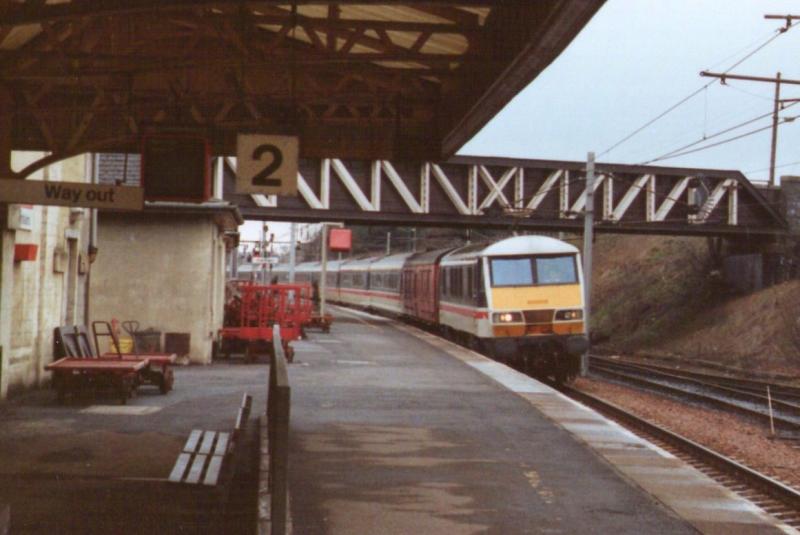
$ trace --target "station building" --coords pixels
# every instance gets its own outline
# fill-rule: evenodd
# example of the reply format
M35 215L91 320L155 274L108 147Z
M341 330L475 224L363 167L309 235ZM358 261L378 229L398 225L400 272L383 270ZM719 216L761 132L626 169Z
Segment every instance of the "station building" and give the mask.
M0 400L19 390L45 385L50 377L44 367L53 360L53 330L57 326L79 324L91 326L92 321L137 320L142 328L189 336L188 360L193 363L210 363L212 340L223 321L226 254L236 243L238 225L244 222L236 207L213 198L205 203L179 203L147 202L143 212L104 212L78 207L1 205L0 218ZM32 175L27 179L88 183L97 179L97 157L87 154L56 163ZM42 157L42 153L13 152L12 168L20 169Z
M90 267L89 246L93 213L89 209L50 206L0 205L0 299L0 399L6 398L9 392L42 384L48 378L44 368L53 358L53 329L60 325L87 322L87 295ZM59 162L33 174L29 180L88 182L90 177L89 157L81 156ZM13 152L11 162L13 168L22 168L43 156L39 152Z

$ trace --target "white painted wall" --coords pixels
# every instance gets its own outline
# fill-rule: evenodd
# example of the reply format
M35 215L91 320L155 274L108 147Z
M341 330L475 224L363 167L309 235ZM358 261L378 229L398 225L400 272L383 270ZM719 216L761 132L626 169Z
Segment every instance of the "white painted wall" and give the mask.
M43 367L52 361L53 328L65 322L67 271L54 269L56 255L68 250L68 237L75 238L75 254L73 258L73 274L71 314L75 322L84 323L84 298L86 275L77 273L81 254L87 266L86 256L89 223L88 210L70 219L70 208L35 206L33 210L33 224L30 230L11 230L5 213L0 231L0 345L3 349L0 364L0 399L5 399L10 392L41 385L50 377ZM79 156L53 165L30 176L30 180L89 182L84 156ZM14 262L14 244L38 244L38 255L35 261ZM12 167L17 170L42 157L43 153L13 152Z
M98 227L98 256L93 269L91 283L90 312L93 320L138 320L142 329L151 327L159 331L189 333L191 338L190 362L210 364L212 339L222 325L224 280L224 244L219 230L210 216L164 215L142 215L101 214Z

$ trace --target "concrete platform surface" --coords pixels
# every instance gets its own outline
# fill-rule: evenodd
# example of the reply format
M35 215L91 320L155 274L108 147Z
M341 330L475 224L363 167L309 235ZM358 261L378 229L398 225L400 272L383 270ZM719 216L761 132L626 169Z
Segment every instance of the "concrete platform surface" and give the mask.
M295 534L648 533L768 533L784 529L763 513L672 457L535 381L472 352L414 328L358 312L341 310L330 334L312 333L307 341L295 342L296 360L289 368L292 385L291 515ZM189 432L194 428L231 430L243 392L254 395L253 415L263 412L268 366L237 362L176 369L176 389L164 397L148 387L123 407L113 397L82 398L60 407L52 390L32 391L0 406L0 506L11 505L11 534L219 533L250 534L255 525L255 502L227 515L224 528L206 525L196 514L216 507L197 494L181 492L164 482Z
M264 410L268 366L233 363L209 366L176 367L175 390L163 396L154 387L141 387L138 395L122 407L114 396L82 397L60 407L56 402L55 392L50 390L28 392L0 406L0 505L11 504L11 534L85 534L214 532L192 518L199 497L181 493L165 481L190 431L195 428L229 431L234 427L236 415L244 391L254 396L253 412L257 415ZM253 497L252 517L235 520L226 527L226 533L251 533L255 520L255 501Z
M295 534L434 533L762 533L784 531L784 527L682 462L540 383L488 359L422 331L364 313L336 308L337 318L330 335L312 333L309 340L295 343L296 357L289 373L293 391L290 486ZM711 500L692 497L696 489L711 493Z

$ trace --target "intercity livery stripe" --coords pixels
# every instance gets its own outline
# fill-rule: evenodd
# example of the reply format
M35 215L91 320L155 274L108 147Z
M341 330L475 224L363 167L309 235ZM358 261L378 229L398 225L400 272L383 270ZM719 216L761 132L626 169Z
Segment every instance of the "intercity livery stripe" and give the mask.
M456 305L452 303L440 302L440 306L441 310L452 313L476 319L484 319L488 318L488 311L461 305ZM349 288L339 288L339 292L343 294L348 294L367 297L380 298L389 300L400 301L401 295L388 292Z
M364 296L383 298L393 300L400 300L399 294L394 294L390 292L385 292L369 290L365 290L348 288L339 288L339 293L347 293Z
M455 305L451 303L440 302L440 310L478 319L484 319L488 318L488 311L466 306Z

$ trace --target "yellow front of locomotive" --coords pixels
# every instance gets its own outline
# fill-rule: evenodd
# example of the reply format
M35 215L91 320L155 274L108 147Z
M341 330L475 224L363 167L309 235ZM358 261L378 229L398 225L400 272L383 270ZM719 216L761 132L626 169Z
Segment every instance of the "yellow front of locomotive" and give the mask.
M538 236L523 236L501 241L483 251L483 266L488 308L488 317L482 333L496 358L508 362L524 361L526 365L542 368L549 374L560 370L561 375L575 375L580 362L579 358L588 348L584 317L584 301L579 252L575 247L559 240Z

